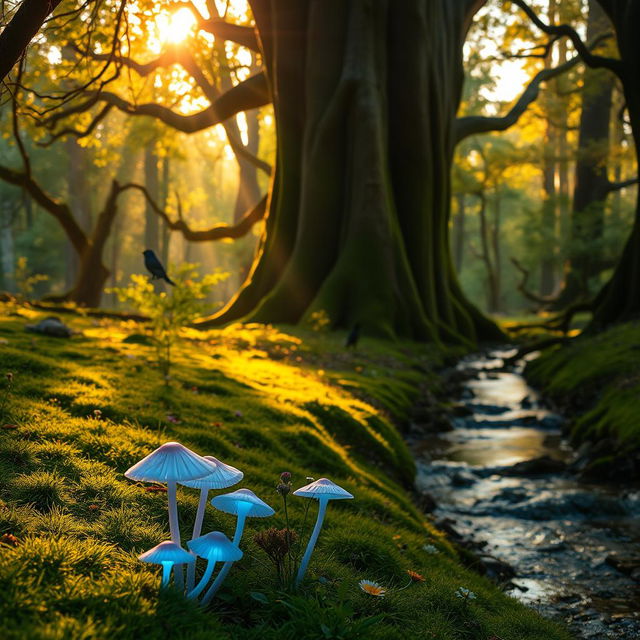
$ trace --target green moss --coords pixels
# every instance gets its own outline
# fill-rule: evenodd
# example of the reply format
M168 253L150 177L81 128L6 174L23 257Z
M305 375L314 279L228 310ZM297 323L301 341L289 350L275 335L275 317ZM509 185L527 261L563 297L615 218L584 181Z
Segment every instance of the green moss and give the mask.
M577 415L571 427L572 437L578 442L588 439L593 440L612 438L621 452L640 448L640 413L637 409L640 392L640 326L636 322L617 326L594 336L588 335L578 337L566 346L549 349L537 359L528 364L526 371L528 378L541 387L561 405L567 406L570 414Z
M503 595L495 586L464 568L452 546L413 505L402 484L411 482L415 467L396 425L407 417L420 385L437 385L429 363L441 362L444 355L420 345L383 343L364 338L356 353L343 350L344 336L261 326L233 326L205 333L187 332L176 354L169 388L149 357L149 347L123 339L140 329L130 323L104 321L98 324L72 315L67 320L85 336L56 341L23 333L24 319L0 315L0 330L11 340L8 347L0 345L0 356L14 374L14 389L7 406L19 429L0 433L0 469L6 481L0 490L0 532L17 536L18 547L3 545L0 555L0 625L5 640L155 639L204 640L359 638L391 640L400 637L452 639L498 637L534 640L567 640L566 632ZM123 471L161 444L175 439L203 455L211 454L245 471L242 486L249 487L277 510L272 519L249 518L242 544L246 554L227 579L214 608L207 611L173 593L159 593L159 568L140 563L135 556L168 537L166 493L147 490L149 485L125 480ZM294 488L306 483L306 476L328 476L354 494L357 499L331 504L304 584L297 593L282 592L267 557L252 541L253 534L269 526L284 527L286 522L275 485L282 470L293 473ZM291 496L288 502L291 525L301 532L307 506L305 542L315 519L316 502ZM183 542L189 538L199 494L180 486L178 496ZM233 532L235 518L207 508L204 528ZM358 589L360 579L378 579L389 591L384 599L372 598ZM479 599L464 609L454 595L459 585L474 589ZM409 568L426 576L426 582L407 585ZM441 552L432 556L423 550L424 544L435 544ZM25 308L30 323L39 321L39 315Z

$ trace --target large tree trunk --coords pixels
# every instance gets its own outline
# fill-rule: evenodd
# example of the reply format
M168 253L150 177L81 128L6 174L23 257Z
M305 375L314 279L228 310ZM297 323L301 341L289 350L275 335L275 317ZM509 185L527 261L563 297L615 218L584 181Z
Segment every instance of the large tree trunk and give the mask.
M462 78L461 55L469 8L480 3L445 0L412 0L399 9L387 0L288 0L270 4L264 0L251 2L263 45L278 129L277 161L266 232L247 283L228 306L204 324L220 323L248 316L255 321L297 323L313 310L325 310L334 327L348 327L359 321L369 333L423 339L473 340L502 334L464 298L453 272L448 241L453 121L459 101Z
M597 329L611 323L622 321L640 316L640 199L637 204L633 227L613 275L597 297L595 309L590 328ZM616 28L617 42L622 62L622 83L634 140L637 160L640 152L640 40L637 33L637 26L640 22L640 3L636 0L610 0L601 3Z

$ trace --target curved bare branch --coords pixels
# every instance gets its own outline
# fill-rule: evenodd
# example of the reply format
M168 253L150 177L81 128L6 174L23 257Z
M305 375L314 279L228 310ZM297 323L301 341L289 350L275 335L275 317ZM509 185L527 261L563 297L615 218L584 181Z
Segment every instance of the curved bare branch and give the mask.
M170 229L180 231L186 240L196 242L211 241L225 239L237 239L247 234L257 222L263 219L266 213L267 196L266 195L234 225L218 224L208 229L198 230L191 229L181 216L176 221L172 220L166 212L160 208L143 185L135 183L129 183L121 186L121 190L134 189L140 191L156 214L162 218Z

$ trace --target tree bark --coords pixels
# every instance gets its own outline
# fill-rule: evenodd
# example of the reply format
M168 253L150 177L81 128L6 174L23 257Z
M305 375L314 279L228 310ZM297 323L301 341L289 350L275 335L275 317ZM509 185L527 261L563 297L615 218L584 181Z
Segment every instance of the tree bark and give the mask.
M635 318L640 315L640 234L640 200L637 201L633 227L612 277L597 296L594 313L589 329L598 329L609 324ZM640 2L636 0L609 0L600 2L615 27L621 62L620 76L622 83L634 140L637 160L640 159L640 42L637 32L637 27L640 22Z
M605 70L586 69L582 93L582 108L579 129L579 137L571 225L570 252L566 267L563 289L553 308L559 309L590 298L590 281L600 273L603 267L603 254L602 237L604 229L604 212L609 183L607 173L609 151L610 123L613 83L613 77ZM609 28L607 17L595 1L591 0L589 4L589 17L587 27L587 38L591 40Z
M28 44L42 26L48 16L53 12L61 0L24 0L9 23L0 34L0 82L5 78L15 64L19 60Z
M389 1L357 0L285 0L275 3L251 1L266 63L278 129L277 161L265 234L248 280L235 298L218 314L204 321L205 326L243 318L267 322L296 323L320 308L328 314L334 327L350 327L359 321L368 333L422 339L470 341L502 334L463 297L452 268L448 239L453 123L459 101L462 78L461 51L470 9L482 3L412 0L399 11Z

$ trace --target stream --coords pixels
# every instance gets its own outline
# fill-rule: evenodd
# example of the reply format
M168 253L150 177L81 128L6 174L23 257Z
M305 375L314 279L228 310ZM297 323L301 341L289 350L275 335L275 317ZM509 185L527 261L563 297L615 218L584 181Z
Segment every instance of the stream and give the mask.
M502 582L507 593L540 611L541 615L565 621L577 638L593 640L640 640L640 565L635 564L640 556L640 488L583 483L566 469L576 456L561 437L563 417L553 413L522 376L524 361L507 367L504 360L515 354L515 350L496 350L462 359L455 370L464 380L458 403L458 417L452 417L453 430L432 435L415 430L408 440L418 464L417 489L435 500L434 518L453 535L460 534L467 545L482 557L490 575Z

